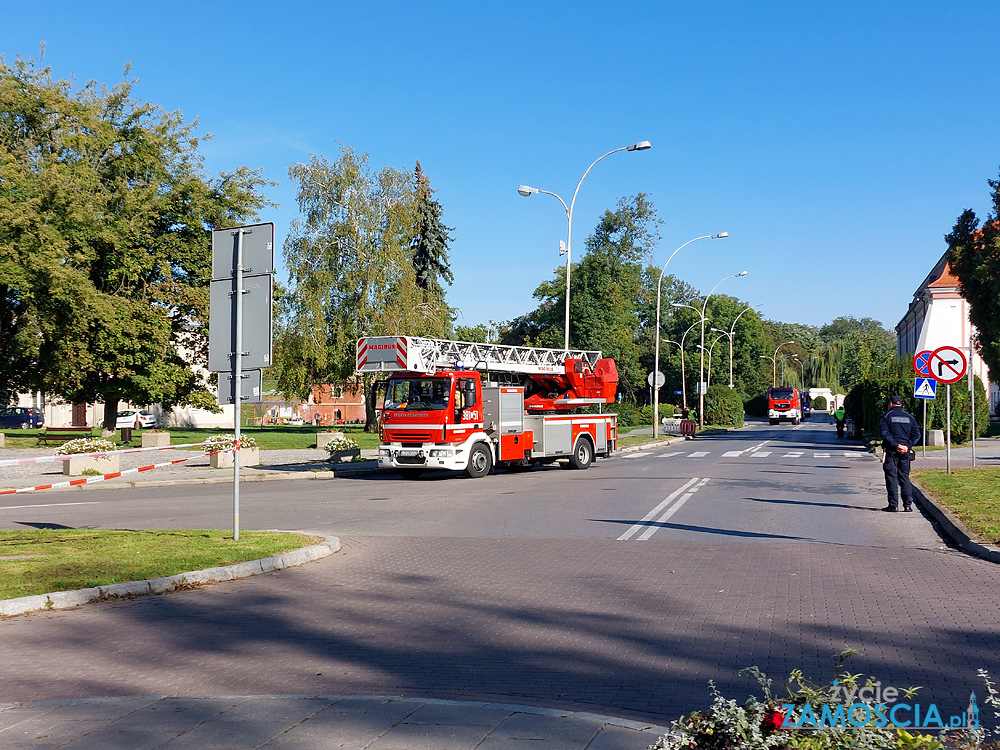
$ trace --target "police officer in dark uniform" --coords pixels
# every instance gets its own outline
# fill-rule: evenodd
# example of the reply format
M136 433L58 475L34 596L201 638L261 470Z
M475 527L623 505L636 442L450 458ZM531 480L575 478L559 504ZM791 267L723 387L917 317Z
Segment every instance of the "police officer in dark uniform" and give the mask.
M912 512L912 491L910 479L910 462L915 456L913 448L920 440L922 434L914 417L902 409L902 397L894 395L890 397L890 409L882 416L880 428L885 456L883 467L889 504L881 510L888 512L898 512L897 484L902 495L903 511Z

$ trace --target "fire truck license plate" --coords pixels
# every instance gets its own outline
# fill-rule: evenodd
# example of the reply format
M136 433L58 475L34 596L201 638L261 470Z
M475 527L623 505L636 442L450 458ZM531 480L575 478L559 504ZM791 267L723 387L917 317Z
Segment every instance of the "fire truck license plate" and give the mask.
M421 454L420 453L419 450L407 450L399 450L397 453L398 456L409 457L415 457Z

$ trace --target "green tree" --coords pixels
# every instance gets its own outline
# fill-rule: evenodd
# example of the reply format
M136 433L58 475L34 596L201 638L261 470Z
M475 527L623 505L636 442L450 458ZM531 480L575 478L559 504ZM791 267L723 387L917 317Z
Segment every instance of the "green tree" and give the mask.
M449 233L453 230L444 225L442 219L443 209L439 202L432 197L434 192L430 187L429 179L423 172L418 159L415 170L416 186L416 221L413 238L411 242L412 260L416 276L416 284L422 290L425 301L439 301L444 299L445 293L441 281L450 285L454 279L449 263L448 254L448 245L452 238Z
M332 163L318 156L289 168L289 176L298 186L299 217L292 222L283 250L290 286L280 294L275 359L278 386L285 394L306 397L311 387L318 384L356 385L356 344L358 337L396 334L444 336L450 328L450 312L442 296L425 297L417 282L411 251L416 215L416 192L413 177L388 166L376 171L370 166L368 154L358 155L348 146L341 145L341 157ZM363 382L367 396L367 430L375 430L375 379L367 376Z
M836 318L819 330L820 339L826 345L817 350L838 366L833 370L836 381L843 390L849 391L863 379L875 377L891 368L896 356L896 339L893 333L884 328L880 322L871 318L856 318L848 316Z
M204 174L195 123L185 123L181 115L135 99L127 65L123 82L111 87L53 79L50 69L19 58L10 66L0 58L0 349L7 364L25 368L7 383L35 388L75 402L104 400L106 423L113 420L119 401L204 404L210 400L205 381L191 366L205 363L211 228L230 226L256 217L256 210L267 204L260 191L265 184L259 172L243 168L210 179Z
M991 372L1000 372L1000 180L988 180L993 192L993 210L981 226L974 212L967 209L961 214L952 230L945 238L948 245L948 258L952 272L959 278L961 294L970 304L970 319L977 331L976 346Z

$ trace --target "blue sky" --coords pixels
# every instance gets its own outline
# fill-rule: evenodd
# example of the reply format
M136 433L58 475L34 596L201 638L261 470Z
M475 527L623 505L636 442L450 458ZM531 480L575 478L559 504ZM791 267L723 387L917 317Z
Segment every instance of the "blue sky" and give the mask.
M453 231L450 299L465 324L512 318L535 307L531 292L561 264L557 248L567 229L562 206L551 196L519 197L515 188L523 183L558 193L569 201L580 177L593 159L614 148L649 139L650 151L614 154L598 164L583 183L574 211L574 259L601 212L626 195L649 192L665 223L653 262L660 266L677 246L696 236L728 230L729 239L691 244L677 255L668 270L704 292L729 273L750 271L718 289L758 305L769 319L820 325L842 315L871 316L892 327L904 313L913 292L945 248L942 238L963 209L990 210L988 180L1000 168L1000 77L996 72L1000 5L994 0L962 2L679 2L589 3L302 2L285 7L271 3L83 3L54 0L41 7L20 2L4 9L0 48L9 62L18 54L37 57L41 41L56 76L116 83L130 61L139 97L182 112L215 136L202 150L212 173L249 164L280 183L268 196L281 205L261 218L275 222L279 243L297 210L286 167L315 153L336 159L339 141L370 154L372 163L410 170L419 158Z

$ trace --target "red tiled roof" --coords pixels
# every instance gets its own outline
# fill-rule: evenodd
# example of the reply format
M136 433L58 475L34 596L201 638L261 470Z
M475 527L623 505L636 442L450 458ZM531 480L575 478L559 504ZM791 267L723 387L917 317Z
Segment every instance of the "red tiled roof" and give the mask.
M930 288L957 288L960 283L958 278L951 273L950 264L946 262L943 270L940 276L934 281L927 285Z

